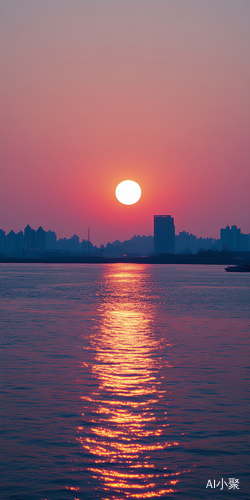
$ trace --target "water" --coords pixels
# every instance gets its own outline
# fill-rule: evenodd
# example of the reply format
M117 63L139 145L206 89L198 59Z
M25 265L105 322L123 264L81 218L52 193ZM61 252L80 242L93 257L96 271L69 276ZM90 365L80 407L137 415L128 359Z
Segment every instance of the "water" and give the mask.
M227 274L221 266L132 265L128 264L100 265L2 265L0 269L1 362L1 483L0 498L4 500L104 500L161 498L178 499L217 499L224 495L231 498L249 499L249 378L250 288L250 274ZM219 486L205 488L209 480ZM235 486L229 489L229 479Z

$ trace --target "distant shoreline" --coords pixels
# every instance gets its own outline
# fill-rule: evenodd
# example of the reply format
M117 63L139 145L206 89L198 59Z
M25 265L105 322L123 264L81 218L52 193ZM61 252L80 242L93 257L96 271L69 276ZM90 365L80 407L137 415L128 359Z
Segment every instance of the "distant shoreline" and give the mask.
M197 254L174 254L142 256L107 257L91 255L80 255L52 254L31 258L0 257L0 263L18 263L22 264L31 263L60 264L82 264L112 264L116 263L141 264L186 264L221 265L238 264L243 261L243 262L250 263L250 252L228 252L224 251L220 252L209 251L201 252Z

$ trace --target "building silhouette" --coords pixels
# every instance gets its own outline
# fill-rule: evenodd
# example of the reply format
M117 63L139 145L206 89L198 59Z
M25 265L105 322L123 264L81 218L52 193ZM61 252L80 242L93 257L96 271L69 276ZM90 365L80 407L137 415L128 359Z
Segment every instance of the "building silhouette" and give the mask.
M16 233L12 230L6 235L6 255L17 257L23 257L23 231L18 231L20 232Z
M100 255L109 257L140 256L145 256L150 255L154 252L156 254L194 254L211 250L215 252L221 251L236 252L250 252L250 234L245 234L236 226L222 228L220 231L220 239L198 237L185 231L180 232L179 235L175 235L174 217L168 215L154 215L154 236L139 236L134 235L130 240L121 241L117 240L111 243L107 243L106 247L102 244L99 249L89 241L89 230L88 233L88 239L80 241L78 236L75 234L70 238L62 238L57 240L57 234L53 231L46 231L40 226L36 231L27 225L24 231L20 231L16 234L12 229L7 235L4 230L0 229L0 258L20 258L24 259L49 258L49 254L63 254L72 256L89 255Z
M220 231L220 235L222 243L224 248L230 251L236 251L240 249L240 239L241 229L234 225L230 228L228 225L226 228L222 228Z
M55 232L50 230L48 231L46 231L46 251L56 251L57 249L57 236Z
M0 230L0 255L5 255L6 253L6 238L5 231L1 229Z
M250 249L250 235L248 234L241 233L241 229L239 227L238 229L236 225L230 226L232 227L226 226L226 228L222 228L220 231L220 236L223 248L226 250L231 251L249 251Z
M35 239L35 254L44 254L46 250L46 231L40 226L36 232Z
M169 215L154 215L154 254L162 254L175 253L175 232L174 219Z
M24 234L24 254L26 258L34 257L35 253L35 245L36 235L36 231L33 229L28 225L25 227Z

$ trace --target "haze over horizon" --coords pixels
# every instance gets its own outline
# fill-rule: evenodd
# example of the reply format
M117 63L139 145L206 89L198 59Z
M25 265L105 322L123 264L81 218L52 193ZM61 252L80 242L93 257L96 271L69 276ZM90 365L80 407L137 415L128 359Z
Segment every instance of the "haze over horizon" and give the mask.
M59 237L69 237L76 233L81 238L87 239L87 228L91 227L91 241L98 246L109 241L130 239L134 234L153 234L153 214L171 214L174 218L177 233L184 230L202 237L219 238L219 228L235 224L245 233L250 233L250 147L250 75L249 58L250 36L250 2L246 0L176 0L128 0L124 3L113 0L56 0L30 1L0 0L0 21L1 31L0 58L2 67L0 174L1 188L0 227L6 231L18 231L28 225L55 231ZM124 179L135 180L142 188L142 197L137 204L130 206L121 205L115 197L115 187Z

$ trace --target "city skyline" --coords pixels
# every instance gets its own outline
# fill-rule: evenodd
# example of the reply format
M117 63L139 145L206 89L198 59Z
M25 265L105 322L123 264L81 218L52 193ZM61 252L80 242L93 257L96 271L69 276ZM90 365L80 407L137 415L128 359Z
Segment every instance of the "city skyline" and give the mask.
M75 0L30 1L14 2L0 2L1 64L2 72L0 133L1 197L0 202L1 224L7 231L24 227L27 221L34 227L54 228L59 236L76 234L85 239L89 226L96 245L117 239L124 240L135 234L149 234L152 230L151 213L175 213L177 233L184 228L190 233L218 238L218 228L240 223L243 232L249 232L250 196L250 152L249 147L250 125L250 73L249 68L250 24L250 3L243 0L205 0L155 1L145 0L118 2L111 0L90 2ZM131 206L120 205L115 196L115 187L125 179L132 179L141 186L142 195L138 203Z
M29 224L22 230L16 233L12 230L8 233L0 228L0 255L5 256L31 258L51 252L56 253L86 254L107 255L117 254L121 255L128 254L148 255L153 254L175 253L176 254L181 253L185 254L191 253L195 254L201 251L213 250L218 251L224 250L231 251L250 251L250 233L245 234L236 225L228 226L220 229L220 238L216 239L207 237L203 238L192 234L184 230L175 235L174 217L168 215L154 215L154 236L150 235L135 235L129 239L121 241L117 239L104 245L96 246L88 238L81 241L78 235L74 234L69 238L57 238L57 234L51 230L45 231L41 226L36 230L31 228Z

